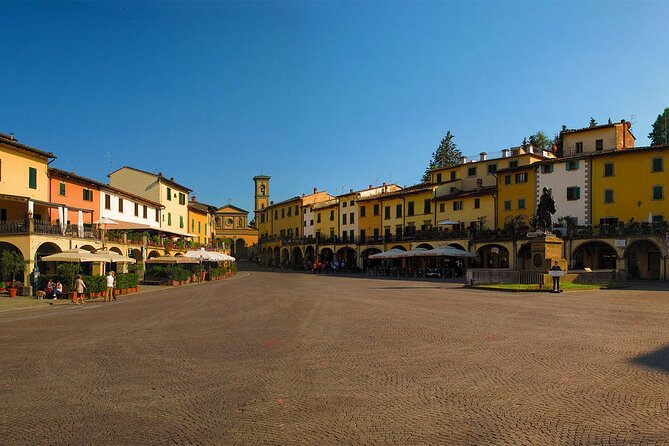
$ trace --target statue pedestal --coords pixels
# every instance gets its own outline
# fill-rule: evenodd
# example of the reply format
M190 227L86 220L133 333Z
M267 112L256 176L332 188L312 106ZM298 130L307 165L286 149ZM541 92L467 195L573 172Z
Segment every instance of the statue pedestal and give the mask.
M547 235L534 239L531 244L530 270L539 271L548 271L556 260L563 271L567 270L567 260L562 258L563 246L563 241L559 238L552 235Z

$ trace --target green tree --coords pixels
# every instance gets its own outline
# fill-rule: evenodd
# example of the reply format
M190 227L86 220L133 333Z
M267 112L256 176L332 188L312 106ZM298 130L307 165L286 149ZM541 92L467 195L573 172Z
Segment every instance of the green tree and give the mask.
M548 137L541 131L536 131L538 132L534 134L529 136L527 140L534 148L547 151L552 151L553 144L553 140ZM524 142L525 145L525 139Z
M669 144L669 108L665 108L663 113L658 115L656 120L652 126L652 130L648 136L653 146L660 145L665 145Z
M430 182L430 170L437 168L457 165L460 161L462 154L453 141L454 136L449 129L442 139L436 151L432 153L432 158L423 176L422 181L425 182Z

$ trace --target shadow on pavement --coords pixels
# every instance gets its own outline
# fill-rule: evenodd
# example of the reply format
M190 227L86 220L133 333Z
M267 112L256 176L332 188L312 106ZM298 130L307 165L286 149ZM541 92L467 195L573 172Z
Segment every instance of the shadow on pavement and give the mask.
M669 372L669 345L632 359L631 363L642 366L659 370L666 373Z

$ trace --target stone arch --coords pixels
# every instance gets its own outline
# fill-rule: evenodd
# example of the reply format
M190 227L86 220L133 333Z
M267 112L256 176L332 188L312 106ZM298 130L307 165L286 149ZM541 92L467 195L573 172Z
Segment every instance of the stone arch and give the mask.
M90 245L82 245L82 246L78 248L81 249L86 250L90 252L95 253L97 250L94 246Z
M305 250L305 259L307 263L313 263L315 259L315 248L312 246L307 246Z
M130 257L134 258L137 262L143 262L142 254L141 250L136 248L132 248L129 253Z
M374 259L369 259L369 256L380 253L382 251L377 248L368 248L361 252L362 266L364 271L371 267L382 264L382 260Z
M161 257L160 253L156 250L151 250L153 251L150 251L147 257L147 259L155 258L160 257Z
M285 248L281 250L281 254L280 263L282 266L286 266L290 261L290 253L288 249L286 248Z
M357 257L355 249L347 246L339 249L336 254L337 261L344 261L346 264L346 269L350 269L355 268L357 264L356 261L356 257Z
M657 280L661 278L661 268L662 254L660 248L653 242L646 239L633 241L625 250L624 256L628 279Z
M45 262L40 259L45 256L62 252L61 248L54 243L50 242L45 242L38 247L36 251L36 256L38 263L37 265L39 269L40 274L52 275L56 274L57 262Z
M114 252L118 254L123 255L122 250L117 247L113 247L109 249L109 251Z
M302 251L300 247L299 246L295 246L292 250L291 256L293 267L296 269L303 269L304 267L304 261Z
M273 249L272 254L272 265L276 267L280 265L281 256L280 249L278 246Z
M334 253L332 249L330 248L322 248L320 252L320 257L322 262L329 262L333 260L334 258Z
M522 271L525 270L530 270L534 269L532 264L531 253L531 243L527 242L522 245L518 250L516 260L517 269Z
M477 251L477 259L480 267L485 268L509 268L509 253L507 248L499 244L487 244L480 247Z
M405 246L400 245L396 245L389 249L396 249L404 251L408 250L404 247Z
M11 243L7 242L0 242L0 255L4 251L15 252L21 255L26 261L30 260L20 248ZM16 279L20 281L24 281L26 271L24 271L24 274L17 274ZM0 280L11 280L11 277L1 277L0 275Z
M420 243L415 249L434 249L434 248L431 244L427 243Z
M572 253L572 261L571 268L577 270L581 270L585 268L598 269L616 269L616 260L618 256L615 248L608 243L601 241L589 241L579 245Z
M458 243L449 243L447 246L453 247L457 249L463 250L464 251L468 251L467 249L460 244Z

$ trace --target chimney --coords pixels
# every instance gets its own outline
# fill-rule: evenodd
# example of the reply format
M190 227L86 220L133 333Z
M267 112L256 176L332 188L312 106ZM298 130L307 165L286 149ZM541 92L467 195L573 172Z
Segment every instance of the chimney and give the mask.
M174 182L174 177L170 177L170 181L173 182Z
M14 139L14 134L12 131L9 136L9 139L13 141L15 138Z
M351 189L350 188L349 193L353 193L353 189Z
M191 202L194 203L196 202L196 198L193 194L193 196L191 196Z
M463 164L467 163L467 158L466 156L462 156L460 160L460 163Z
M319 191L318 190L315 186L313 189L313 194L315 194Z
M370 190L373 189L373 185L370 184L369 187Z
M509 156L509 149L503 149L502 152L502 158L505 158Z
M485 152L481 152L480 155L480 161L486 161L487 157L487 153Z

